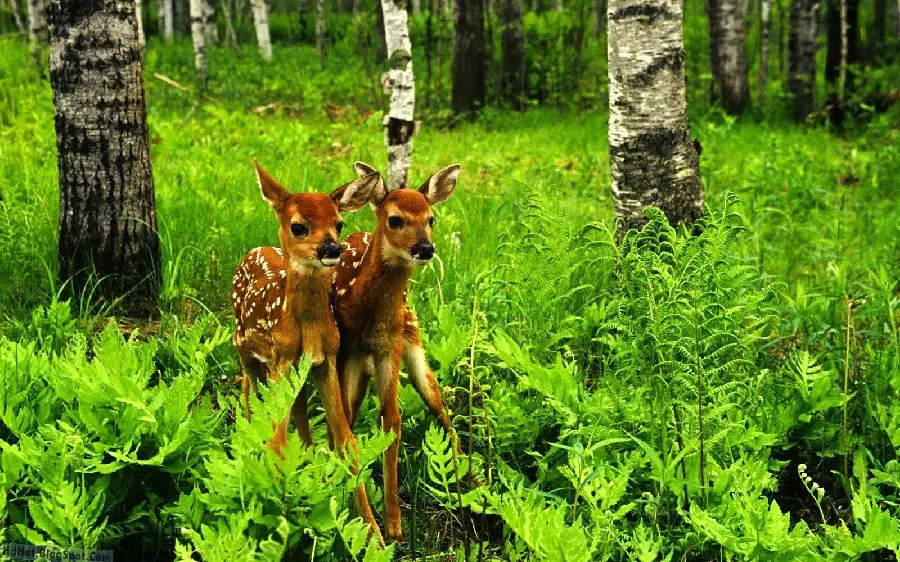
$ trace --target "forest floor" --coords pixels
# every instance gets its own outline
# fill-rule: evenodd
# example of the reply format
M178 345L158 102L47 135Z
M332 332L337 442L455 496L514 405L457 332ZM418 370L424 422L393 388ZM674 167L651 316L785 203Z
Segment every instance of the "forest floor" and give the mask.
M803 522L824 538L845 519L854 528L842 471L842 384L848 372L870 384L850 406L851 448L886 475L900 440L899 415L882 402L900 389L900 204L900 112L895 108L840 136L822 126L800 126L778 119L731 118L716 110L692 109L692 134L702 145L701 168L708 204L725 241L707 240L716 286L740 282L710 302L747 314L725 331L738 332L747 368L725 363L706 407L725 420L719 400L758 412L710 446L710 471L730 474L702 489L685 483L698 478L694 436L678 443L647 416L648 408L673 408L672 432L691 434L698 424L677 417L698 400L690 387L672 386L685 395L662 399L649 377L661 355L641 368L635 343L646 335L641 314L628 312L645 297L622 301L630 290L620 274L634 265L613 252L617 276L589 250L596 241L583 233L613 225L605 112L540 108L521 113L487 108L474 121L449 124L443 112L428 110L414 141L412 183L455 161L463 166L456 195L437 210L436 246L441 260L415 274L412 296L431 356L461 430L467 425L469 376L479 375L480 394L475 398L478 457L491 465L506 494L521 494L518 512L548 513L545 525L564 525L595 539L590 552L624 559L652 549L704 559L741 551L727 537L750 535L751 489L725 490L755 476L761 494L778 499L794 524ZM259 195L250 160L255 157L289 189L330 191L353 178L352 163L359 159L383 169L386 153L373 79L359 81L359 62L321 74L312 48L278 49L271 68L223 50L212 52L210 87L198 102L186 43L166 49L152 42L146 57L145 82L163 261L162 322L145 337L153 363L143 384L196 368L204 373L195 395L197 412L207 396L228 415L214 430L226 442L235 423L237 361L230 343L230 283L234 268L249 248L277 244L276 223ZM141 366L145 354L104 331L107 309L73 313L58 303L55 264L58 194L52 97L48 81L31 68L24 44L0 38L0 290L0 329L8 367L10 340L44 350L58 372L94 373L66 350L81 345L114 348ZM451 495L440 490L440 445L414 392L401 394L405 418L402 492L409 538L401 550L409 556L463 549L466 521ZM166 545L172 520L147 515L145 501L167 506L179 526L191 527L188 504L215 488L199 463L165 481L171 455L157 469L158 480L101 510L111 525L97 540L133 546L139 529L154 528ZM542 550L539 540L579 541L566 533L547 538L495 505L491 548L510 553ZM27 525L23 512L40 487L34 462L31 485L8 481L10 521ZM801 461L828 490L826 525L796 470ZM228 521L239 537L275 535L277 524ZM372 227L372 214L367 209L345 217L347 233ZM788 547L830 553L801 530ZM754 295L765 293L766 322L749 321ZM591 474L608 487L578 481L578 463L597 463ZM890 510L897 490L888 486L871 500ZM569 396L555 395L540 379L562 389L571 377L579 382ZM374 428L378 411L370 398L361 427ZM854 455L855 491L868 471ZM678 234L676 265L691 250ZM15 430L0 430L0 440L21 444ZM847 300L855 302L850 351ZM56 388L60 405L71 403L71 391ZM214 501L192 523L209 523ZM303 549L318 548L305 537L291 537ZM609 528L620 528L623 537L600 539ZM61 405L78 434L75 410ZM37 396L23 386L22 408ZM672 297L672 310L691 299ZM695 503L688 515L682 492ZM732 276L718 271L749 266ZM727 352L710 353L711 365Z

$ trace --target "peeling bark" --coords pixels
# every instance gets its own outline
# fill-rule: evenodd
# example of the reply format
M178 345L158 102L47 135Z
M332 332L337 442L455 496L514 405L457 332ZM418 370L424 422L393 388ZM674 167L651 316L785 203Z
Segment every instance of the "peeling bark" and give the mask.
M500 88L503 99L519 110L524 109L526 104L527 72L522 0L500 0L499 13L499 23L501 30L501 67Z
M195 55L195 67L199 84L202 90L205 85L207 74L206 41L206 32L204 4L203 0L189 0L189 7L191 26L191 33Z
M682 30L683 8L680 0L610 0L608 7L608 48L610 96L609 138L612 186L616 215L624 228L638 227L647 222L642 215L643 208L653 205L661 209L672 224L690 224L704 213L704 192L699 171L699 156L690 136L689 124L686 113L685 62Z
M141 69L141 54L138 45L134 0L53 0L48 11L51 37L50 80L53 92L60 187L59 262L61 280L71 280L70 291L81 295L92 279L99 279L101 292L110 299L127 296L123 303L131 313L147 313L154 310L159 277L159 245Z
M713 98L729 113L739 113L745 108L749 101L748 75L745 48L746 23L744 17L747 7L746 0L709 0L708 7L710 62L714 81Z
M388 71L382 75L382 84L386 93L390 94L390 108L384 119L385 141L388 151L388 167L387 190L393 190L408 186L408 170L410 165L412 152L412 137L415 132L414 112L415 104L415 80L413 69L406 4L404 0L381 0L384 22L384 28L388 57Z
M268 10L268 6L265 0L251 0L254 24L259 50L263 59L268 62L272 60L272 45L271 45Z
M790 10L788 53L788 77L787 81L788 91L794 96L793 105L793 112L795 120L802 123L813 112L815 107L816 39L818 27L819 0L792 0Z
M455 35L456 40L454 50L452 80L452 110L458 114L473 111L484 106L486 94L484 21L483 0L457 0Z

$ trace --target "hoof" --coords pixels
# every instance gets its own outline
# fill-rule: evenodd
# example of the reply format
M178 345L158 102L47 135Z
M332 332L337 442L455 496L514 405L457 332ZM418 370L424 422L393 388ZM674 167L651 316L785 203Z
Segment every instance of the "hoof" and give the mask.
M403 535L401 527L399 522L395 524L388 524L388 534L390 539L396 542L403 542Z

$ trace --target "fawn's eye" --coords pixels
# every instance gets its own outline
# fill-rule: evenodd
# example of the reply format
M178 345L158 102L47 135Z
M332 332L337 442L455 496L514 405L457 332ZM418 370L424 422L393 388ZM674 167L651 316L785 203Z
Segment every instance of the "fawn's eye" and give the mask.
M304 236L308 234L308 229L305 225L298 223L292 223L290 228L293 235L299 237Z
M433 228L435 224L435 219L433 216L429 218L428 222L430 227Z
M336 230L338 235L340 235L344 224L343 222L338 222L336 225Z
M393 229L397 229L403 226L403 218L396 216L391 216L388 220L389 227Z

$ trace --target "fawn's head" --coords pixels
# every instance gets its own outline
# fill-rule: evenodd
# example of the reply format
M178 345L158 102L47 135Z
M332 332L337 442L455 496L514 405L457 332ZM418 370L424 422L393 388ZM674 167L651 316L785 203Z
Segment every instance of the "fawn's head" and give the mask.
M455 190L460 169L459 164L454 164L431 175L418 190L404 188L388 192L382 182L373 192L371 202L374 209L377 223L376 230L383 238L383 252L385 257L404 264L425 264L435 255L431 237L435 226L435 220L431 207L447 200ZM362 178L377 172L373 167L358 161L353 167Z
M263 199L272 207L280 224L279 237L286 267L296 269L327 267L337 265L341 252L339 238L343 224L339 212L352 212L361 208L372 199L374 192L384 189L383 182L378 172L367 174L337 189L329 195L317 192L291 194L254 160L259 185Z

